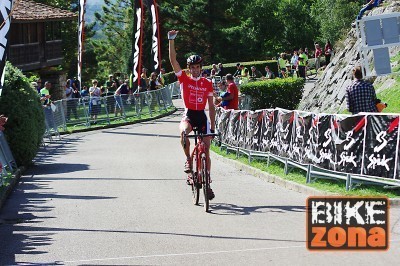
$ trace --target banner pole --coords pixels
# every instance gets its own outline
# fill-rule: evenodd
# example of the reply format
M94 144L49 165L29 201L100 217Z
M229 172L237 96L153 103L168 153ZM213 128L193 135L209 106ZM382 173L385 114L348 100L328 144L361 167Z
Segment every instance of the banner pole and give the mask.
M399 154L399 150L400 134L400 123L397 128L398 133L397 134L397 139L395 159L394 175L393 179L396 179L397 170L398 166ZM399 121L400 120L400 116L398 116Z

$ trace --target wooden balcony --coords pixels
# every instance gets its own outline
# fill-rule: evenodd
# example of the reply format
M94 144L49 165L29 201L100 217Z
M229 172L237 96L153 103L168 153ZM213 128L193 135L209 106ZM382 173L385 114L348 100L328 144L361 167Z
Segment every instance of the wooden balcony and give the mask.
M19 68L23 71L28 71L35 70L47 67L52 66L60 65L63 60L62 47L62 40L54 40L52 41L46 41L44 46L42 46L38 43L18 44L10 45L9 50L9 56L8 60L15 66Z

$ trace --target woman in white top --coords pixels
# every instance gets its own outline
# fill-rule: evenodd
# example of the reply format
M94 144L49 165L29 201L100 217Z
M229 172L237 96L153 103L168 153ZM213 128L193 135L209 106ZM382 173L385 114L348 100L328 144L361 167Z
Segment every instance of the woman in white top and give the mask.
M101 108L101 103L100 98L101 94L101 90L98 86L97 88L98 81L97 80L93 80L92 83L92 87L89 88L90 100L89 111L94 121L93 123L96 124L97 122L97 116L100 112Z
M291 68L293 73L292 74L293 76L295 70L296 72L297 70L298 63L299 61L298 52L296 51L294 51L290 63L292 67Z

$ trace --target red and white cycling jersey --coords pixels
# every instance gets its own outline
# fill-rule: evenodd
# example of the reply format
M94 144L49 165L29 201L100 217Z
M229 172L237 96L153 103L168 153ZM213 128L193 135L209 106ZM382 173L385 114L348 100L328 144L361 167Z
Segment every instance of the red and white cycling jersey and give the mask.
M198 78L194 78L188 77L184 71L181 71L176 74L180 83L180 88L182 97L184 101L184 104L187 109L194 110L204 110L206 105L208 96L213 96L213 87L211 81L207 80L208 79L202 77Z

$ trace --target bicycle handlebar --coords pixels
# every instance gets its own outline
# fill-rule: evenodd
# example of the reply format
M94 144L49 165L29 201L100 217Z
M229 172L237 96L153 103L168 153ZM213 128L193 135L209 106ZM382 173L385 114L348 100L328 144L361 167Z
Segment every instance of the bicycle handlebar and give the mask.
M202 137L215 137L221 135L218 133L210 133L208 134L198 134L186 135L187 138L191 138Z

